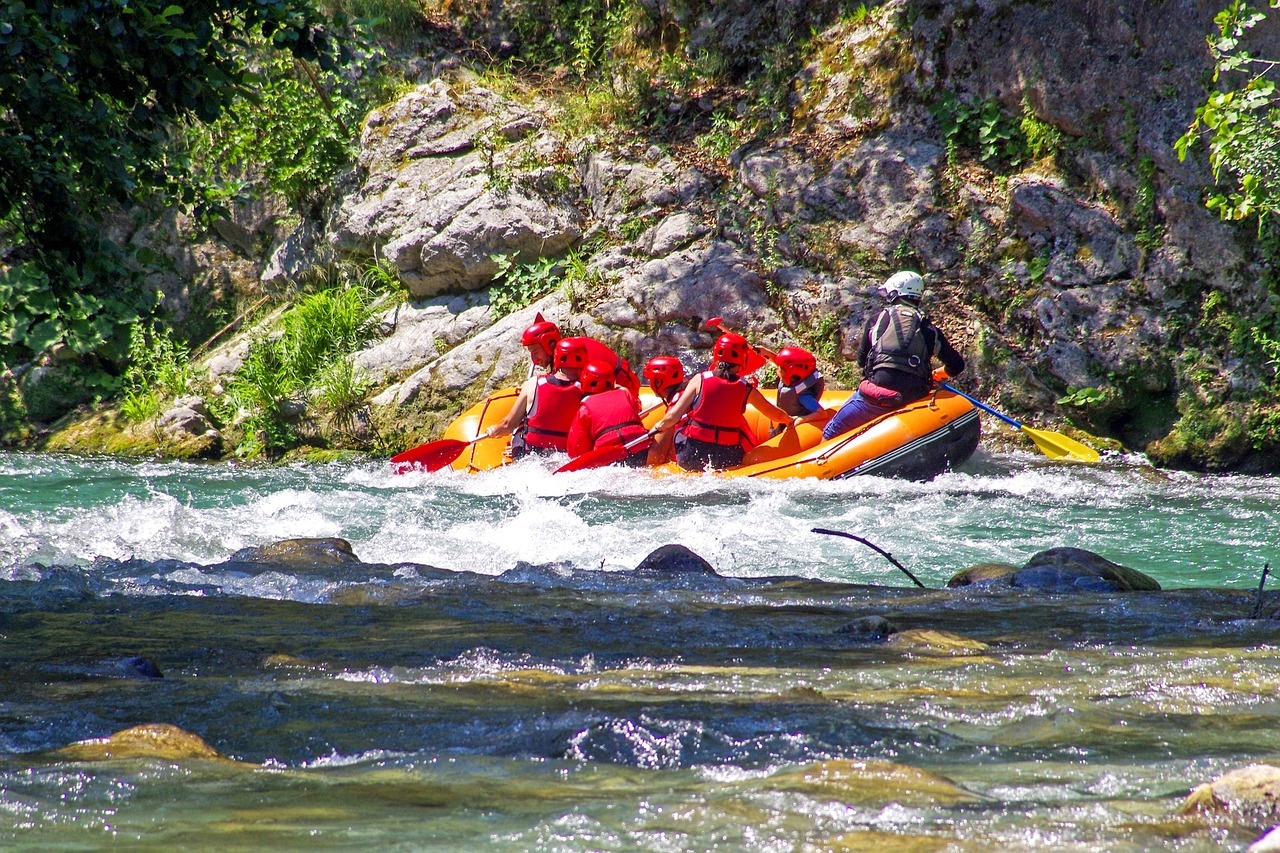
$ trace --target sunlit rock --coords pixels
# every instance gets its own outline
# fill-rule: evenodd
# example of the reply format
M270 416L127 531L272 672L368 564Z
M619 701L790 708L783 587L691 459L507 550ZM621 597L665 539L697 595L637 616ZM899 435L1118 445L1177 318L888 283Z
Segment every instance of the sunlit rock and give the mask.
M714 576L719 576L712 566L704 559L683 545L675 544L667 544L651 552L634 570L638 574L696 574Z
M890 647L910 653L937 656L962 656L983 654L988 648L985 643L946 631L916 628L899 631L890 636L887 643Z
M349 542L337 537L301 538L282 540L270 544L245 548L234 553L229 560L235 562L249 562L279 564L295 566L332 566L360 562Z
M797 771L780 773L763 780L768 789L794 791L851 804L872 805L894 802L906 805L954 805L979 802L982 798L945 777L927 770L891 762L835 759L814 764Z
M1088 550L1078 548L1064 547L1050 549L1036 553L1022 568L994 563L981 564L960 572L948 581L947 586L953 588L980 584L1052 592L1092 592L1157 591L1161 589L1158 582L1141 572L1112 562Z
M220 753L199 736L170 724L150 723L119 731L105 738L80 741L57 750L52 754L55 759L73 761L95 761L115 759L154 758L166 760L197 759L222 759Z
M1181 807L1182 814L1195 814L1211 817L1226 817L1258 826L1266 826L1280 819L1280 767L1267 764L1252 764L1228 772L1211 782L1200 785L1193 789Z

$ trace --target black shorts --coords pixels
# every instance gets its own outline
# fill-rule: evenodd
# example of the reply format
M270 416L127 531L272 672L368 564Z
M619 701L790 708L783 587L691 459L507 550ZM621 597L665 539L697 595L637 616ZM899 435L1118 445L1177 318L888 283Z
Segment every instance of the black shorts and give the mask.
M742 463L745 453L741 444L723 445L678 436L676 440L676 462L686 470L703 470L707 468L719 470L736 466Z

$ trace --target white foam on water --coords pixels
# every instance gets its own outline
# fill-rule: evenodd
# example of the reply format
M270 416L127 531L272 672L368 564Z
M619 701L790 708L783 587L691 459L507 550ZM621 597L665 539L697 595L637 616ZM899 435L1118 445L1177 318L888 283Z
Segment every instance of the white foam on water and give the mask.
M839 481L730 479L714 475L671 475L613 467L553 475L558 460L531 459L478 475L448 471L393 475L385 462L268 468L80 460L0 455L0 464L13 475L0 482L0 559L5 563L86 564L98 556L218 564L240 548L296 537L343 537L364 562L415 563L498 575L519 563L569 562L582 569L630 570L661 544L687 545L724 574L741 576L790 575L869 583L908 583L882 555L855 540L812 533L814 527L852 533L889 552L930 585L940 585L954 572L982 561L1021 564L1038 551L1055 547L1082 547L1149 574L1171 587L1254 580L1263 562L1280 563L1271 533L1280 525L1280 485L1272 478L1158 472L1141 465L1067 465L1027 454L980 455L965 470L922 483L867 477Z

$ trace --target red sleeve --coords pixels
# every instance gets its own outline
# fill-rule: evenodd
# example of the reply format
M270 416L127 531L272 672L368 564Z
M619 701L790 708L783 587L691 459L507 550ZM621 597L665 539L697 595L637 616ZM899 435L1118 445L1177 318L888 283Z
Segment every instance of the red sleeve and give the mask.
M586 406L580 406L569 428L567 438L567 451L570 458L576 458L593 449L592 439L591 418L589 411Z

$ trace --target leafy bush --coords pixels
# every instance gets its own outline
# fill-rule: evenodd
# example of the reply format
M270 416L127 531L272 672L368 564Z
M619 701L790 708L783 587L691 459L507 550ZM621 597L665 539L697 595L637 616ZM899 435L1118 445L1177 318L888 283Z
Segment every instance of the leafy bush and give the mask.
M131 421L144 421L159 414L164 402L186 392L190 387L194 374L187 348L174 340L168 330L158 327L153 323L138 323L132 330L128 354L128 364L124 377L124 397L121 403L121 410Z
M557 259L543 257L524 263L517 263L513 255L495 255L491 257L500 268L489 291L491 308L497 317L503 317L525 307L556 288Z
M242 366L228 384L227 393L233 409L242 416L247 439L238 452L242 455L273 454L295 447L300 440L296 414L304 408L306 395L314 389L333 411L351 410L365 390L345 364L348 356L373 336L375 293L358 283L310 294L280 317L278 333L254 341Z
M1207 137L1209 161L1218 180L1224 171L1235 179L1235 188L1211 192L1205 204L1225 220L1257 219L1260 230L1268 215L1280 209L1280 97L1274 76L1280 60L1256 57L1240 45L1247 32L1266 18L1241 0L1234 0L1214 18L1218 33L1207 40L1215 62L1214 83L1244 79L1223 91L1211 92L1183 136L1174 145L1181 160L1202 135Z
M189 125L184 138L188 153L211 198L225 203L254 195L254 175L264 175L268 188L282 195L295 210L304 211L317 201L338 172L353 161L359 127L367 110L393 91L393 83L378 72L384 57L367 39L357 63L359 73L345 76L316 69L304 61L257 46L259 86L253 98L242 99L213 123Z
M932 112L939 122L947 151L952 155L962 149L974 151L981 162L993 166L1004 164L1017 167L1026 153L1026 140L1020 124L1004 114L998 102L988 99L971 104L948 91L932 106Z
M255 85L256 77L242 48L248 38L330 68L344 59L345 46L334 39L313 6L305 0L188 0L179 5L160 0L102 3L91 0L66 0L57 3L8 3L0 27L0 187L0 242L25 261L7 281L20 308L5 324L7 333L0 341L0 359L27 359L59 340L78 353L99 352L109 360L123 356L130 326L156 306L156 296L136 273L150 262L146 254L105 238L100 227L102 214L118 206L196 202L198 194L183 160L169 156L169 141L177 121L213 119Z

